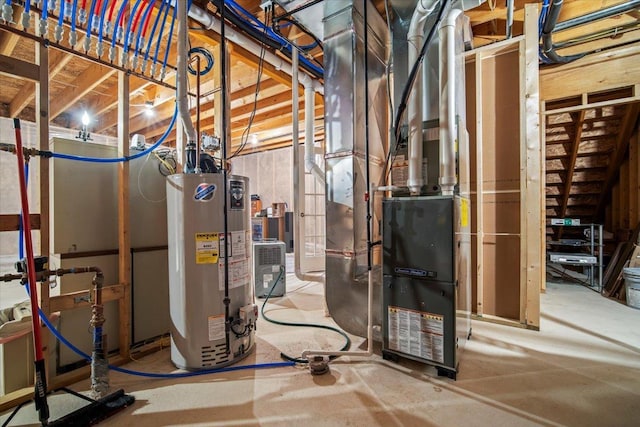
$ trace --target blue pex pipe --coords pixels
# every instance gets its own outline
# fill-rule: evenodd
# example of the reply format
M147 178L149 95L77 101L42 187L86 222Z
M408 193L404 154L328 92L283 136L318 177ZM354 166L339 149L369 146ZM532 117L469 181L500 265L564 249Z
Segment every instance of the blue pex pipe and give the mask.
M171 131L175 123L177 116L177 105L176 107L170 123L164 134L153 145L141 152L131 156L112 158L100 158L88 157L52 152L50 157L78 161L97 163L116 163L130 161L146 155L153 151L162 144Z

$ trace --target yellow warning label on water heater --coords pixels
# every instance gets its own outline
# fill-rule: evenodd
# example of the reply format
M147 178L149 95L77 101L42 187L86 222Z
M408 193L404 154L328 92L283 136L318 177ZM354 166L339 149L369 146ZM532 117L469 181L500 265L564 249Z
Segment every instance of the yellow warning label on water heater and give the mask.
M461 203L460 215L461 217L461 227L467 227L469 224L469 201L466 199L462 198L460 199Z
M196 233L195 239L196 247L196 253L195 255L197 264L214 264L218 262L219 252L219 240L218 233Z

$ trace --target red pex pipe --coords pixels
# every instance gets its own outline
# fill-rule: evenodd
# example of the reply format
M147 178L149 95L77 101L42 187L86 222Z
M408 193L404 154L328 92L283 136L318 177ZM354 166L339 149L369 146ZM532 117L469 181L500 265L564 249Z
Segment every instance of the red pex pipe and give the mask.
M36 361L43 360L41 328L38 312L38 297L36 283L36 276L33 247L31 232L30 217L25 173L24 172L24 163L22 139L19 119L14 119L14 125L16 140L16 156L18 160L18 169L20 189L22 213L22 219L27 257L28 282L32 315L33 336L35 357Z

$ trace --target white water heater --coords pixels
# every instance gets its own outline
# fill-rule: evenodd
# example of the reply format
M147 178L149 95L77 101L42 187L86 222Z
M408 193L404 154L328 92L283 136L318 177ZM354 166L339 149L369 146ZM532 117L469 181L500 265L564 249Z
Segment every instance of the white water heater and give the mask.
M223 174L176 174L167 177L167 205L169 273L169 289L171 328L171 360L177 367L190 370L213 369L231 364L248 355L254 346L255 324L257 317L257 307L254 303L250 273L251 239L249 221L250 202L248 195L248 178L228 175L226 189ZM226 198L227 207L227 232L225 235L224 203ZM227 292L225 292L225 275L228 271ZM228 309L224 304L228 297Z

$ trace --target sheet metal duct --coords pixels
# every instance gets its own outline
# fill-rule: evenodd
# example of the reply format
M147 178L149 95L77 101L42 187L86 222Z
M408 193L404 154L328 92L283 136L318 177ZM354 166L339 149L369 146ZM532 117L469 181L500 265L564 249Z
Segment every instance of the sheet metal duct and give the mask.
M367 254L366 231L367 227L365 194L368 190L365 182L364 69L364 48L363 1L334 0L324 2L325 127L326 137L326 217L327 225L326 258L326 296L329 312L340 327L355 335L365 336L367 323ZM387 98L387 84L385 72L385 64L387 41L387 29L383 19L371 4L367 2L369 22L368 34L369 120L370 165L371 181L375 183L379 182L381 175L388 129ZM375 285L374 307L378 307L374 314L373 325L380 325L380 282Z
M324 30L323 21L318 19L318 16L322 16L324 8L324 1L312 0L276 0L275 3L276 3L288 12L299 10L301 12L293 13L291 16L313 34L320 40L324 40Z

